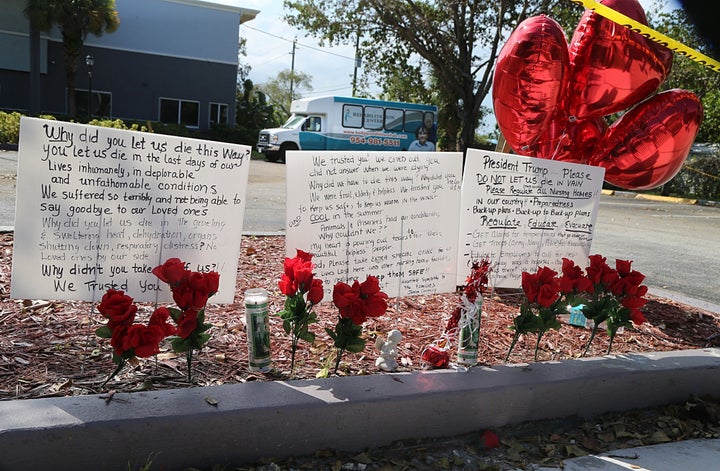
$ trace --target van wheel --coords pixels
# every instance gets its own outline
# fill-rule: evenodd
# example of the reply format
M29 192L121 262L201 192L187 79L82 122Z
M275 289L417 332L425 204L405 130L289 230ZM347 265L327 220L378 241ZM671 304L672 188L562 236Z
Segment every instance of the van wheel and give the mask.
M298 146L293 143L285 143L281 145L280 152L280 157L283 162L286 162L286 153L287 151L298 150Z

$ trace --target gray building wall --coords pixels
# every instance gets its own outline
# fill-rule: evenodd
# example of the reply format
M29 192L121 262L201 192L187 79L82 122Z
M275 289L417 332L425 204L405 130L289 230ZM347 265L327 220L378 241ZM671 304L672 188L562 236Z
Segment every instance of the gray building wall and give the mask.
M209 129L211 103L227 104L228 124L233 125L235 121L238 27L240 23L253 18L257 11L225 6L210 7L204 2L165 0L118 0L116 5L121 19L119 31L97 37L87 36L81 56L92 55L95 61L92 77L92 91L111 95L111 108L105 117L144 121L160 121L160 97L199 103L199 130ZM29 112L31 98L29 64L29 25L22 12L25 0L2 0L7 2L0 9L0 48L3 52L0 58L0 110ZM39 108L41 113L65 115L68 111L64 60L58 30L47 34L43 33L40 42L40 86ZM77 68L74 87L80 92L87 92L89 83L87 67L82 59ZM195 28L187 27L194 22Z

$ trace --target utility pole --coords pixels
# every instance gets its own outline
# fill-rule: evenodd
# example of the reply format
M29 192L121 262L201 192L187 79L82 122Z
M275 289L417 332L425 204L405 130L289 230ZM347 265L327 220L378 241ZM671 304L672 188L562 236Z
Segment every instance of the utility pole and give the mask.
M359 52L360 31L360 27L358 24L356 36L355 51L355 59L353 79L352 86L352 95L353 97L357 95L357 78L358 70L361 66L362 61Z
M293 42L292 53L291 52L292 57L291 66L290 89L290 100L291 104L294 98L293 87L294 89L294 73L295 59L296 45L297 39L295 38Z

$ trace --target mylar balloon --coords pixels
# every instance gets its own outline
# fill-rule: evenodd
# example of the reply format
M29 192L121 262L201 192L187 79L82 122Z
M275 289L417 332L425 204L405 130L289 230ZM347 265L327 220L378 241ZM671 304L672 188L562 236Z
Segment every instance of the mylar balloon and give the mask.
M562 29L556 21L543 14L525 19L511 35L499 54L493 81L493 102L496 119L499 127L509 145L517 151L533 143L544 130L555 114L561 96L565 91L567 78L568 54L567 42Z
M523 152L518 154L547 159L585 164L593 153L596 147L603 137L608 128L607 123L604 118L597 118L585 120L568 120L563 111L554 118L536 141Z
M654 93L670 72L672 61L672 51L590 10L585 10L569 44L570 52L568 103L568 114L578 119L601 117L629 108ZM599 0L602 4L646 25L647 21L643 8L636 0Z
M613 124L589 161L590 165L602 166L606 169L605 181L624 189L639 190L655 188L667 182L678 173L687 157L701 124L703 116L702 104L695 94L685 90L673 89L656 95L634 107Z

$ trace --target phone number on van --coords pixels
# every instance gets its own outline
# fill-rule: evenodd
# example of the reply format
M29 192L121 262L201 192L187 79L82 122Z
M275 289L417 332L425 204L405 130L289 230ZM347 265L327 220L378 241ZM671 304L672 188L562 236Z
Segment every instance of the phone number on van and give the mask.
M351 144L379 145L389 147L400 147L400 140L398 139L372 137L354 136L350 136L349 140Z

